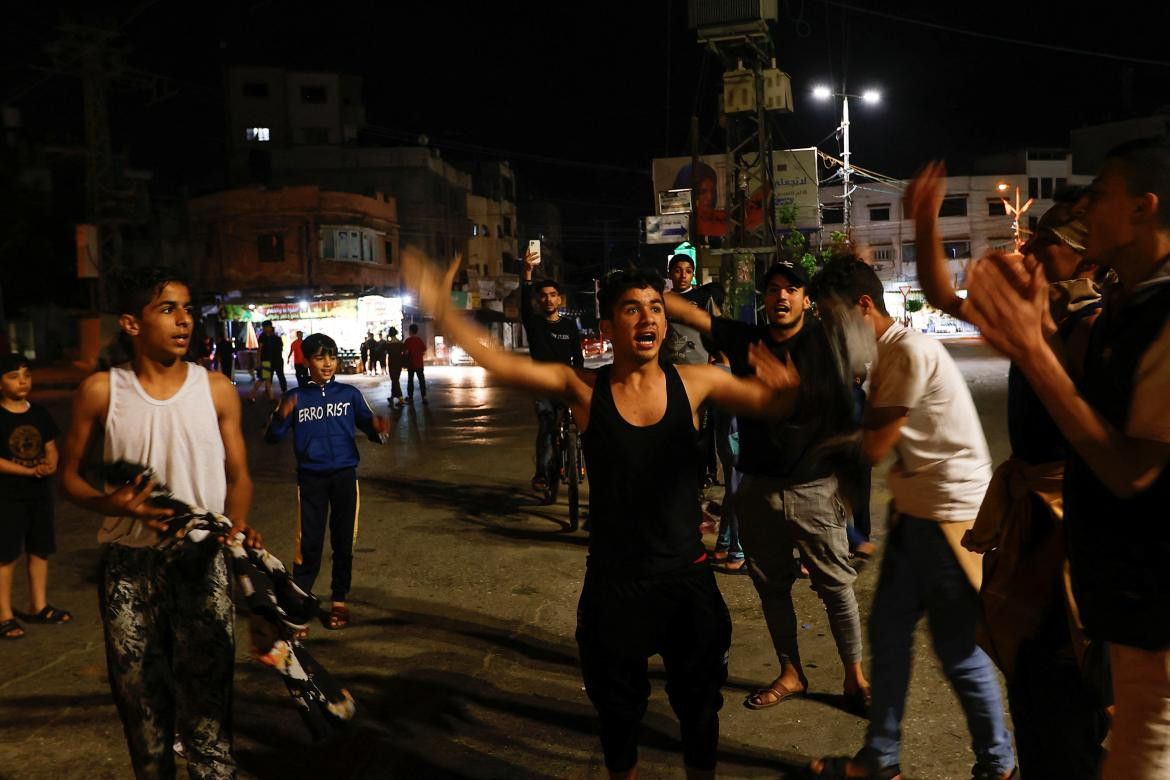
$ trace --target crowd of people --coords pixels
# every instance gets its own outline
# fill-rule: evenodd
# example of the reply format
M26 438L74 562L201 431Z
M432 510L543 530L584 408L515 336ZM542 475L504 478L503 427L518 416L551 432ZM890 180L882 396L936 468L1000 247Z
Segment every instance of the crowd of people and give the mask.
M1010 361L1007 422L1013 457L995 467L968 386L944 345L889 316L878 274L856 253L837 256L812 273L799 263L777 262L760 279L764 312L758 325L724 318L712 296L694 287L695 260L679 255L670 261L671 292L659 273L631 268L608 275L598 293L601 332L613 345L612 364L586 369L556 281L531 279L537 258L528 255L522 294L530 356L499 350L449 302L459 257L444 269L411 248L402 252L404 280L441 331L500 381L537 397L536 489L547 479L552 420L567 407L579 427L589 475L589 548L575 635L586 692L597 712L605 766L615 779L638 776L638 729L650 695L648 657L662 656L688 777L714 777L732 622L710 564L751 576L777 658L777 675L744 698L748 709L770 708L807 693L791 587L806 575L825 609L841 663L843 700L869 723L860 750L810 762L810 776L897 779L915 627L926 616L934 650L964 710L974 755L972 778L1170 778L1170 550L1159 524L1170 493L1170 144L1147 139L1116 147L1086 191L1063 193L1016 253L989 253L970 266L965 296L951 285L937 222L946 176L940 164L927 165L906 191L924 294L933 306L972 323ZM32 383L27 360L0 356L0 638L25 636L11 599L15 563L27 555L30 602L25 623L64 623L73 617L47 599L48 558L55 550L49 477L57 472L67 499L102 517L101 611L110 683L138 777L173 776L176 739L194 777L232 777L230 716L235 613L222 554L176 564L157 545L170 511L149 500L158 479L177 497L231 518L230 538L261 544L248 520L253 496L241 428L241 396L228 377L185 361L195 322L190 288L170 271L127 279L119 299L119 325L134 355L129 363L89 376L77 391L59 465L52 417L28 398ZM285 388L283 342L265 322L256 392L277 380L283 390L265 435L273 443L293 432L300 506L293 580L305 592L316 582L328 531L333 562L327 629L346 627L359 502L357 432L380 442L388 429L356 388L336 382L338 346L322 333L296 339L291 347L299 388ZM865 628L854 587L858 569L870 558L868 468L892 455L891 502L875 595ZM412 402L415 380L426 404L422 342L414 325L407 340L367 338L361 352L368 371L390 373L393 405ZM99 440L103 460L142 463L155 475L102 491L84 477L86 455ZM724 464L726 494L716 550L703 545L701 496L716 453ZM1006 712L995 667L1006 680ZM409 370L405 402L398 377Z

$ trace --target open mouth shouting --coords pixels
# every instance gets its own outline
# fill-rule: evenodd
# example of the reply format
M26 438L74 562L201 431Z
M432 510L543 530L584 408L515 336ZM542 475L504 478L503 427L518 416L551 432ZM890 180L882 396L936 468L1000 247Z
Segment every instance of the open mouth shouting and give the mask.
M172 343L185 350L187 349L190 338L190 333L180 333L171 337Z
M634 338L635 346L638 350L648 350L652 349L656 346L658 337L656 330L648 329L637 331Z

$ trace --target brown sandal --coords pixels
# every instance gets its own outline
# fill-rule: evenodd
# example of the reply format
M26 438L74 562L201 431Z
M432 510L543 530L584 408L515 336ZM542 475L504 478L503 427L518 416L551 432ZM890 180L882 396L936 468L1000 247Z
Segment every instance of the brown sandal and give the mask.
M792 691L788 689L777 680L771 686L756 691L748 695L744 701L744 706L749 709L756 710L769 708L777 705L790 698L797 698L805 696L805 690Z
M334 605L325 623L325 627L330 630L337 630L342 629L348 626L350 622L350 612L347 606Z

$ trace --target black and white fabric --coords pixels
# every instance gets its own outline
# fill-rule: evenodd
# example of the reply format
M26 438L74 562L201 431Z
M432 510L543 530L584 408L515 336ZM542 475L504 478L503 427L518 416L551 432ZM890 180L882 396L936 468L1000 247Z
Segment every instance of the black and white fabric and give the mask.
M338 725L352 719L357 711L354 699L312 656L294 634L318 614L319 599L296 585L280 560L264 549L244 546L244 533L236 533L224 543L240 599L247 606L254 658L280 673L314 739L324 738ZM175 498L160 482L155 487L148 502L154 506L171 509L175 514L166 520L167 528L161 532L156 548L164 552L171 565L183 568L186 562L202 559L208 545L219 545L221 537L231 533L232 521L220 513L190 506ZM144 483L155 478L149 468L119 460L105 467L107 484L120 485L131 483L142 473Z

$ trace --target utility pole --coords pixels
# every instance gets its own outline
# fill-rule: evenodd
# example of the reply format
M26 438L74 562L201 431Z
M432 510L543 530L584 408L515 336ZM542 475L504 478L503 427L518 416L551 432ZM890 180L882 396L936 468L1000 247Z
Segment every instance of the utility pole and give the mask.
M851 234L851 189L850 138L849 103L848 95L843 95L841 131L842 129L843 153L842 151L843 165L842 171L843 179L843 213L844 231L847 236Z

